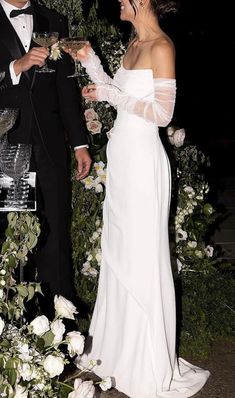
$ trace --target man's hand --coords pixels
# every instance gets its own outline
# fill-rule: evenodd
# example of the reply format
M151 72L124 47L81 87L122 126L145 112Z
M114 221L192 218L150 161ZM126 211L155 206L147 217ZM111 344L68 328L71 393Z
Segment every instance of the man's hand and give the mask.
M88 175L92 161L88 151L86 148L79 148L75 150L75 157L77 161L77 177L76 175L77 180L81 180L85 178Z
M32 66L37 66L42 67L45 63L46 58L48 57L49 53L48 49L43 47L34 47L26 54L21 58L15 61L13 67L16 75L17 77L20 73L28 71Z

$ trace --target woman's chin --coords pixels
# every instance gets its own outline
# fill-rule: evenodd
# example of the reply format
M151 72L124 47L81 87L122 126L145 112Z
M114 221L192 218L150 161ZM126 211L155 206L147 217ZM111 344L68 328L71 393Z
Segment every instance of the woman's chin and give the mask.
M129 21L130 19L123 13L121 13L120 16L120 20L123 21Z

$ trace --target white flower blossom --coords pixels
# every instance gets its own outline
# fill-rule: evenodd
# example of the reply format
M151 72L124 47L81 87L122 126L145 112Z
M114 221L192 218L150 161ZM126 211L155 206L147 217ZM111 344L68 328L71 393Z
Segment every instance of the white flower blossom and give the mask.
M208 245L205 249L205 254L206 252L207 257L213 257L214 249L212 246Z
M88 260L83 264L83 268L81 269L81 273L86 276L90 276L95 277L98 275L98 271L93 267L91 265Z
M84 179L80 181L84 184L86 190L87 189L89 190L93 188L94 184L94 178L93 176L89 176Z
M100 383L99 382L100 388L104 391L106 391L112 387L112 382L111 377L105 377L105 379L104 377Z
M22 343L20 341L17 347L19 353L19 357L22 361L26 362L30 362L32 359L32 355L30 355L29 345L26 343Z
M46 332L50 330L49 322L48 318L44 315L43 315L35 318L30 324L31 328L32 326L33 333L37 335L37 336L41 336L46 333Z
M197 242L195 241L189 241L188 243L188 247L192 248L196 248L197 246Z
M54 355L49 355L44 359L43 364L43 366L45 370L49 375L50 378L55 378L53 377L58 376L63 372L64 368L64 362L62 358Z
M33 374L31 367L29 364L30 363L23 363L19 365L18 370L20 374L20 375L24 381L30 381L32 380L34 375Z
M5 326L5 324L4 320L0 317L0 335L1 335Z
M75 320L74 314L77 314L78 312L76 308L71 301L67 300L67 299L60 295L55 295L54 300L54 305L56 313L59 317Z
M65 325L64 325L62 320L61 319L57 319L51 323L51 330L55 337L54 338L52 344L54 345L58 344L63 340L63 336L65 332Z
M56 61L62 58L61 52L59 46L58 42L54 44L51 47L51 49L49 58L54 61Z
M15 388L13 398L26 398L28 397L28 393L27 388L20 385L16 385Z
M186 231L185 231L180 228L180 230L179 228L176 232L176 242L180 241L181 240L186 240L188 235Z
M76 355L80 355L82 354L84 349L85 337L78 331L72 331L67 334L66 339L68 343L68 347L69 355L72 357Z
M93 398L95 394L95 388L92 381L86 381L82 382L80 379L76 379L74 385L75 390L68 395L68 398Z

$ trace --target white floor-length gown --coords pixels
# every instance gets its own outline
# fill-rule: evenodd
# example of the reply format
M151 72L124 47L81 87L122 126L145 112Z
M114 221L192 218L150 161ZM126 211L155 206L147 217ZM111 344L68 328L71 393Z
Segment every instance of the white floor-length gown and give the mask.
M175 352L176 321L175 308L175 294L170 260L168 234L168 221L171 186L171 178L169 162L158 133L157 124L128 112L122 107L118 107L117 117L108 143L107 152L108 161L106 194L103 213L104 222L102 238L102 261L97 298L89 332L92 341L92 345L82 359L84 365L90 358L102 361L95 369L95 373L101 377L112 376L115 380L116 388L132 398L185 398L193 395L200 390L207 380L209 373L188 363L182 359L177 360ZM103 75L96 56L91 54L93 65L88 65L87 70L96 84L101 82L112 84L131 97L154 101L154 85L158 84L150 69L126 70L123 66L118 70L113 81ZM164 79L159 79L159 83L164 83Z

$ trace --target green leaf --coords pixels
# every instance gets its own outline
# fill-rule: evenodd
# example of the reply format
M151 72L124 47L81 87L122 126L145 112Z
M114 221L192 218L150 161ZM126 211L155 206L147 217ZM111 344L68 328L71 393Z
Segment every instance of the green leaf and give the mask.
M43 292L42 291L41 284L40 283L36 283L34 284L35 292L36 293L38 293L44 296Z
M13 255L9 255L8 258L9 262L8 263L8 267L10 268L14 268L16 265L17 264L16 259Z
M5 254L7 251L10 245L10 243L11 242L7 241L3 243L1 251L1 254Z
M31 300L34 296L35 292L34 286L31 284L29 284L28 287L28 297L27 301Z
M51 331L46 332L43 336L40 337L44 340L44 347L47 347L51 346L55 336L54 335Z
M18 216L17 218L17 213L13 212L9 212L11 213L8 213L7 218L9 226L10 224L13 228L16 224L16 223Z
M60 386L59 391L59 397L62 398L67 398L69 393L73 390L72 389L70 386L66 386L65 384L59 383Z
M16 370L13 368L8 368L10 369L6 369L3 371L3 375L7 376L8 379L11 386L14 386L16 382L17 376Z
M31 250L36 246L38 238L37 240L37 236L35 236L35 234L29 231L28 234L27 238L26 245L29 251L30 250Z
M14 238L14 229L9 226L6 230L5 233L6 237L8 237L12 239Z
M21 285L17 285L17 288L16 286L18 293L21 295L19 296L26 297L28 296L28 290L26 286Z

